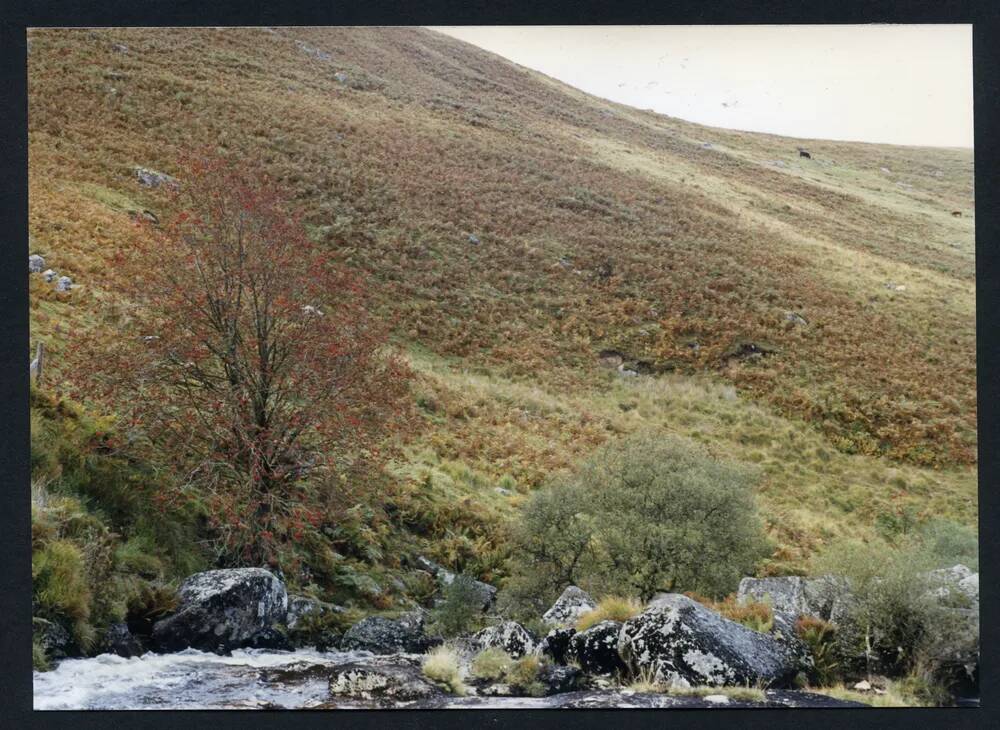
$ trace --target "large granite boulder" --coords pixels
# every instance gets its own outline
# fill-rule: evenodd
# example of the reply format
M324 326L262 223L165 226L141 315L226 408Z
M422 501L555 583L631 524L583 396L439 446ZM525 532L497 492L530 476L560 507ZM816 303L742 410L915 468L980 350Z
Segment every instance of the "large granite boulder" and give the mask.
M35 254L29 255L29 273L41 273L45 267L45 260L41 255Z
M423 612L415 611L396 618L390 618L379 616L370 616L353 625L344 635L340 643L340 648L345 651L354 650L365 650L379 655L398 653L422 653L440 641L426 635Z
M226 653L234 649L249 645L252 639L266 629L284 621L287 613L287 596L284 584L269 571L259 568L240 568L208 571L192 575L182 583L178 592L179 604L177 611L153 625L152 637L154 646L161 651L178 651L189 647L219 653Z
M770 603L773 611L776 627L788 633L792 630L797 619L804 616L829 620L837 611L838 603L844 601L849 591L845 580L834 576L822 576L815 578L805 578L796 576L758 578L746 577L741 580L737 594L737 603L762 602Z
M548 611L543 614L542 619L546 624L558 628L566 628L574 626L580 617L594 609L596 604L589 594L575 586L568 586Z
M116 623L109 626L102 641L101 648L104 653L114 654L127 658L142 655L145 650L141 641L133 635L125 623Z
M575 634L570 641L570 656L576 660L584 671L593 674L609 675L622 672L627 669L618 652L619 637L623 624L617 621L605 620L581 632Z
M771 635L758 632L727 619L685 596L676 594L664 594L654 600L643 613L626 621L619 632L618 653L634 671L648 671L658 681L677 686L709 685L714 686L748 685L789 686L804 667L801 652Z
M585 680L583 672L575 667L544 664L540 669L536 680L543 686L545 697L578 690L584 686Z
M534 652L537 646L538 642L535 636L519 624L513 621L505 621L499 624L485 628L475 634L473 638L478 648L483 649L493 647L501 649L516 659Z

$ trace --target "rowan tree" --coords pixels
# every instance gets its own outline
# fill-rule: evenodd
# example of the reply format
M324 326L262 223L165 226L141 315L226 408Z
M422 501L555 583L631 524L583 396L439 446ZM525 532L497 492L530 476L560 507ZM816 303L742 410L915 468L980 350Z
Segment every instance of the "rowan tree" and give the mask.
M291 210L290 201L260 172L204 155L186 158L169 204L175 215L163 228L143 225L133 244L117 258L117 270L127 272L118 301L118 329L78 379L92 395L111 397L132 433L140 433L176 468L186 489L207 503L225 563L259 564L272 560L281 542L301 537L302 530L329 519L373 473L388 429L398 420L407 374L405 366L387 350L387 329L372 316L362 279L336 261L335 251L319 250L308 238L301 217Z

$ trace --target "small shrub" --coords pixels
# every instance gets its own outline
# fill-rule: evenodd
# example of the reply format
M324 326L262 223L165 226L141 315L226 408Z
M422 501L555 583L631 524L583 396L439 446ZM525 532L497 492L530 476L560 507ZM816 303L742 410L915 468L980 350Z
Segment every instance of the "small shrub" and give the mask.
M526 655L512 664L505 676L506 681L512 686L520 689L530 696L544 696L545 688L537 679L542 666L541 659L536 655Z
M471 672L474 677L486 680L499 680L503 678L513 665L514 661L504 650L494 647L490 647L481 651L474 657L471 667Z
M451 583L443 589L443 602L431 612L430 629L443 636L449 638L469 633L479 628L483 618L482 605L482 597L473 579L465 575L457 575Z
M44 649L37 641L33 641L32 646L32 663L34 671L48 671L51 667L50 663Z
M463 696L467 693L467 688L463 682L461 676L460 658L455 649L447 645L441 645L431 650L425 657L422 668L424 676L456 695Z
M581 632L605 620L623 622L641 613L643 609L642 603L638 599L615 596L608 596L600 600L595 608L579 618L576 625L576 631Z
M946 519L933 519L921 526L918 531L919 538L924 550L935 567L948 567L961 563L975 572L979 570L979 541L977 532L973 529Z

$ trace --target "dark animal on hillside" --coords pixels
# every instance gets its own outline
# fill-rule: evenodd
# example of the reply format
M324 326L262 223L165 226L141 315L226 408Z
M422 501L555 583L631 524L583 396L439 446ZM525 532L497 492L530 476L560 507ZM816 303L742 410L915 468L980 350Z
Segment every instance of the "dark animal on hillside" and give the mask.
M960 211L952 211L951 215L954 217L962 217L962 212Z
M798 153L799 151L799 156L804 158L811 159L811 154L807 151L803 149L799 148Z

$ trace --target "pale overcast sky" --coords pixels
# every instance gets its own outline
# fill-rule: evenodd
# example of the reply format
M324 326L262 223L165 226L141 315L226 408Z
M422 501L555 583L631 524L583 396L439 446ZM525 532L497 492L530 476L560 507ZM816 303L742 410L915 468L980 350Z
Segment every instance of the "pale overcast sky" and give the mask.
M553 26L433 27L593 94L614 101L708 125L802 137L935 146L973 147L972 36L970 25L770 26Z

